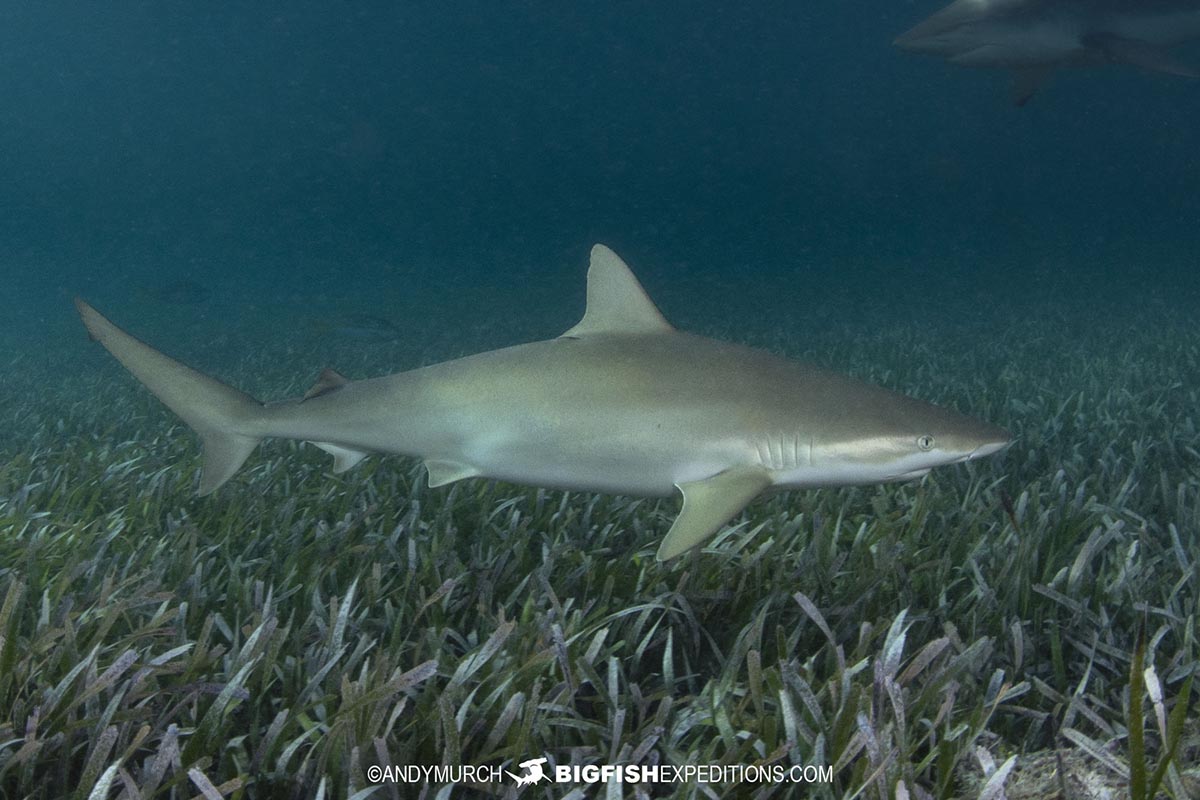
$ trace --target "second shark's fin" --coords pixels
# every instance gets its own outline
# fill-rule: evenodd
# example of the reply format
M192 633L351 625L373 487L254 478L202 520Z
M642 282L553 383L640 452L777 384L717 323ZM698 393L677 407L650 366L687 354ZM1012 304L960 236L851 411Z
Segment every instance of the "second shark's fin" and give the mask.
M601 244L593 246L587 278L587 294L585 314L579 323L564 333L562 337L571 338L600 333L647 333L670 332L673 328L662 315L627 265L609 248Z
M79 298L74 302L91 338L100 343L127 369L171 410L201 436L204 452L199 494L206 495L214 491L234 474L258 444L260 438L251 432L263 408L261 403L244 393L174 360L120 329Z
M424 461L428 474L428 483L431 488L437 488L463 479L480 476L479 470L469 465L454 461L433 459Z
M743 466L731 468L707 479L677 485L683 495L682 509L660 546L656 556L659 561L669 560L707 541L752 500L773 483L769 471L762 467Z
M367 456L367 452L353 449L326 442L312 442L313 445L334 456L334 463L333 472L339 474L354 467Z
M1048 81L1054 67L1039 65L1014 70L1011 94L1014 104L1019 107L1024 107L1032 98Z
M1105 34L1086 37L1085 45L1094 50L1100 51L1108 61L1126 64L1150 71L1200 79L1200 70L1179 61L1165 49L1141 40Z

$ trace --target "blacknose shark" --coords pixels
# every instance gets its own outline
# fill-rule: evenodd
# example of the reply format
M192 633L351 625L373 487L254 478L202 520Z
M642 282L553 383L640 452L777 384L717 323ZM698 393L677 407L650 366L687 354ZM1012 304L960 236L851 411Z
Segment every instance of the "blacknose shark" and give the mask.
M1148 70L1196 78L1200 72L1179 60L1169 52L1172 47L1200 37L1200 3L1196 0L956 0L898 37L894 43L903 50L939 56L952 63L967 66L1010 69L1014 72L1013 100L1023 106L1057 69L1063 67L1126 64Z
M625 263L606 246L592 249L583 320L557 338L499 349L373 379L351 381L327 369L303 397L267 404L170 358L120 329L79 298L75 302L88 332L203 440L200 495L211 493L231 478L263 438L278 437L308 441L333 455L335 472L346 471L370 453L398 454L423 460L431 488L476 476L534 486L652 497L682 493L682 508L658 549L659 560L671 559L709 540L753 499L767 490L864 484L915 479L933 468L994 454L1010 443L1006 431L962 414L826 370L761 351L675 330L664 318Z

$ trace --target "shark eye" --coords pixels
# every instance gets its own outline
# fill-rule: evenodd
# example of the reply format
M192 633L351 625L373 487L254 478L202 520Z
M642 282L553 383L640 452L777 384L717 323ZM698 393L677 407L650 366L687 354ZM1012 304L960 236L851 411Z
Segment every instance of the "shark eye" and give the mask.
M918 438L916 442L917 446L921 451L925 451L927 452L933 449L935 443L934 438L930 435L923 435Z

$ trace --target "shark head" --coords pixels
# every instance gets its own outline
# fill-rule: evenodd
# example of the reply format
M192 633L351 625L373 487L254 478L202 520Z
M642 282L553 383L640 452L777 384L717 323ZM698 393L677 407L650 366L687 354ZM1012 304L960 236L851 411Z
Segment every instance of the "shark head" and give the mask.
M894 39L894 44L902 50L942 57L955 64L980 67L1022 68L1063 65L1087 60L1087 50L1083 37L1089 30L1090 19L1079 9L1072 8L1065 10L1050 8L1035 0L958 0Z
M900 35L894 40L894 44L902 49L923 52L945 53L957 39L966 35L976 26L1004 21L1007 17L1029 5L1028 0L957 0Z
M909 480L920 477L933 468L983 457L1000 451L1012 442L1006 430L945 408L891 393L885 395L869 392L862 395L862 401L842 410L838 424L813 437L811 443L811 467L846 484Z

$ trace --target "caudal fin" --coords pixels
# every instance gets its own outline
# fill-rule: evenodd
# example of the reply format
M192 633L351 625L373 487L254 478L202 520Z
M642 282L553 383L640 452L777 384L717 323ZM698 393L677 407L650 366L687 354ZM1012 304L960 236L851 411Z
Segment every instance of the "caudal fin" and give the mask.
M248 395L172 359L123 331L82 300L76 297L75 304L91 338L99 342L162 402L199 434L203 442L203 465L199 490L201 496L213 492L236 472L260 441L260 437L252 433L254 421L261 415L262 404Z

